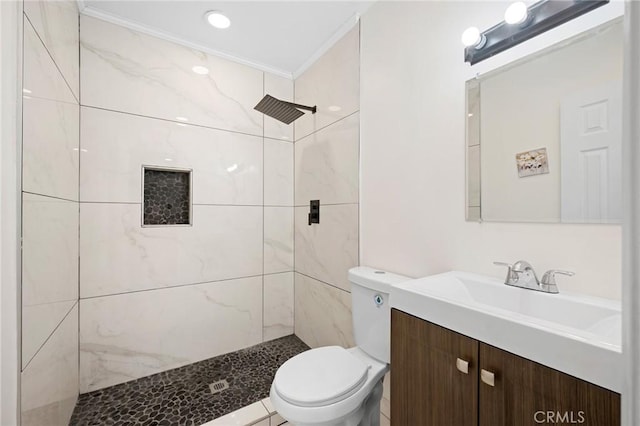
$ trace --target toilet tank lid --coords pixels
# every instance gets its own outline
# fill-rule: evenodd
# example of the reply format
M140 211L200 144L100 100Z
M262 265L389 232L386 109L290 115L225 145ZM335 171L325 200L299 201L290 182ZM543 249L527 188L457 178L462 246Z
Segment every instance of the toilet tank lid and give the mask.
M365 266L360 266L349 269L349 282L368 288L386 293L389 293L391 286L412 279L408 277Z

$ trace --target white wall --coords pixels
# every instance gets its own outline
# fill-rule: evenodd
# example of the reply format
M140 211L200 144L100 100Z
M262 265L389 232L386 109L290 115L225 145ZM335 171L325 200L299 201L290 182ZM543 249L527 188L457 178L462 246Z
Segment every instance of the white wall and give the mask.
M519 222L560 222L561 173L560 140L560 115L561 105L567 97L584 90L613 83L622 86L623 30L621 21L606 30L508 69L481 78L480 83L481 197L483 220ZM546 148L550 173L522 178L518 177L515 154L539 148Z
M560 291L571 291L619 299L621 288L620 255L621 227L602 225L566 225L471 223L465 222L465 81L474 73L464 61L460 35L468 26L489 27L502 19L505 3L471 2L381 2L375 4L362 19L361 96L361 263L411 276L421 276L457 269L503 278L504 271L492 265L493 260L514 261L527 258L540 272L553 267L574 270L577 276L559 281ZM501 54L490 61L499 63Z
M0 281L2 285L0 291L0 425L16 425L19 420L19 378L20 366L18 345L20 327L19 316L19 229L20 219L19 210L20 184L19 171L21 144L21 110L20 93L22 82L22 2L0 2L0 201Z
M293 81L90 17L81 16L81 75L80 266L80 392L87 392L188 364L293 333L293 126L282 125L252 109L266 93L283 99L293 100ZM169 227L141 227L142 165L192 169L193 220L191 226ZM191 68L196 65L208 67L209 75L196 75Z
M640 73L640 3L630 2L625 17L625 51L624 106L623 179L624 184L623 231L623 260L622 349L624 360L624 370L621 414L623 426L640 424L640 367L637 361L640 357L640 283L640 199L637 195L640 191L640 170L635 166L640 160L640 121L636 119L640 114L640 82L637 77Z

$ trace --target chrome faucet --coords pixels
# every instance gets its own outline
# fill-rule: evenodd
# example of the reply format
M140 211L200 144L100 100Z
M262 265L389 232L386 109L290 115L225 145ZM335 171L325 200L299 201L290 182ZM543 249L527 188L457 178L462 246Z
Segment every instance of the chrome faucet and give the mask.
M521 260L512 265L504 262L494 262L495 265L508 267L508 271L505 280L506 285L550 293L555 294L559 292L556 284L555 277L556 274L561 274L569 276L573 276L574 272L561 270L548 270L543 276L541 282L538 278L531 264L523 260Z

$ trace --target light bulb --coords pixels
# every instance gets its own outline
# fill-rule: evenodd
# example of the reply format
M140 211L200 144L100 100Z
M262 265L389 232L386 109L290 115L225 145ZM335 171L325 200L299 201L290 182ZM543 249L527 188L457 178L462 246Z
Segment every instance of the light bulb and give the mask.
M506 24L520 24L526 21L528 14L527 5L523 2L514 2L506 9L504 17Z
M463 33L461 39L462 42L466 47L477 46L481 44L483 36L480 33L479 29L476 27L468 27Z

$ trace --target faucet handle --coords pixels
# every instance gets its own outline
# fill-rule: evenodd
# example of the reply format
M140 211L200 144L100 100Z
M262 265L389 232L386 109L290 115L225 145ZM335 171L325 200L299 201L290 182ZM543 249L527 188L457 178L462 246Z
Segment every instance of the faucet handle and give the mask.
M576 274L575 273L571 271L561 270L552 269L544 273L543 277L542 278L541 284L548 285L556 285L555 276L557 274L559 274L569 276L573 276Z
M556 283L555 278L555 274L560 274L564 275L571 276L575 275L575 273L570 271L562 270L555 270L553 269L548 271L543 275L542 280L540 284L543 290L549 293L556 294L559 292Z
M497 266L504 266L508 268L507 275L505 279L505 284L509 285L513 285L517 282L519 278L517 273L513 270L513 265L509 263L503 262L494 261L493 264Z

